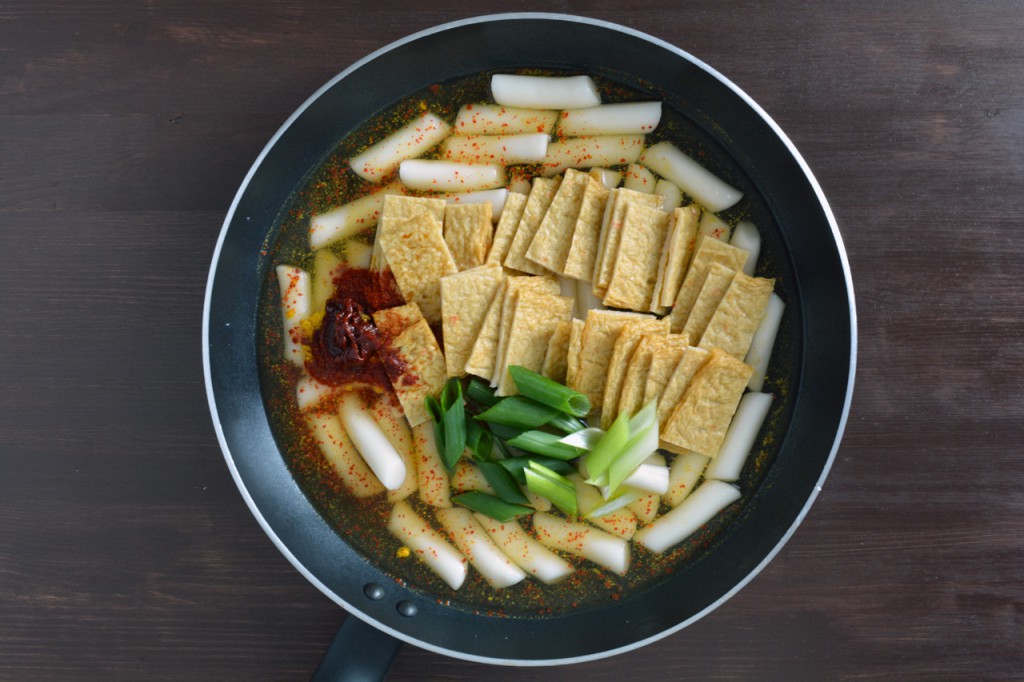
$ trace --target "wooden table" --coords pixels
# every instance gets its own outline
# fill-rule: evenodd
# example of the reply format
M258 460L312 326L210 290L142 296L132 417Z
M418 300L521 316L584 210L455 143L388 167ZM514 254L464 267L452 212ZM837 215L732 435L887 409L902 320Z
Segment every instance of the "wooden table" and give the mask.
M404 647L389 679L789 679L1005 679L1024 676L1024 240L1020 237L1024 167L1024 9L1015 2L801 3L647 2L476 3L472 11L454 12L446 2L171 2L7 0L0 9L0 444L0 679L305 679L346 615L291 568L255 523L227 471L208 415L200 356L202 299L213 246L237 186L269 137L305 98L347 64L408 33L463 16L514 9L567 11L618 22L679 45L731 77L769 112L801 150L830 200L847 246L858 295L860 371L846 436L824 491L793 539L765 571L723 607L681 633L617 658L554 670L490 668Z

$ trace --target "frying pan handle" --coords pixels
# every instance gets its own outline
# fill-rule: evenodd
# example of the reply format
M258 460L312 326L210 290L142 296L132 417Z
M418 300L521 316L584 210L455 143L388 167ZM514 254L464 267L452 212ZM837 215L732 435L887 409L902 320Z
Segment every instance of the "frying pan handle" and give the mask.
M401 641L369 625L359 618L348 615L334 638L310 682L378 682L384 679L401 645Z

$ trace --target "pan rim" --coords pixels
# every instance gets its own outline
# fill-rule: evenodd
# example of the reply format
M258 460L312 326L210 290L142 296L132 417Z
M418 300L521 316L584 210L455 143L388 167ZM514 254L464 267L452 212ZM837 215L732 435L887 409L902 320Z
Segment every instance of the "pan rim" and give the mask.
M242 182L227 213L215 246L205 292L202 333L204 378L208 401L218 441L233 479L252 514L282 555L315 587L360 620L402 641L433 652L463 660L491 664L531 667L582 663L616 655L640 648L677 632L707 615L742 589L772 561L803 521L820 492L833 464L847 423L855 380L857 352L857 319L852 278L846 250L833 213L816 178L794 144L773 119L746 93L718 71L684 50L653 36L619 24L570 14L534 12L514 12L478 16L445 23L411 34L378 49L342 70L303 102L286 120L261 150ZM545 659L524 659L491 657L451 649L411 636L375 619L341 597L318 578L300 561L272 527L253 498L235 462L220 419L213 383L210 355L210 330L212 295L215 276L229 228L234 219L239 204L257 170L282 136L303 113L327 91L350 74L387 53L430 35L474 24L516 20L546 20L585 24L632 36L669 51L704 71L733 92L769 127L786 148L810 185L830 228L837 252L849 302L850 330L850 353L847 386L834 440L817 482L796 517L775 545L754 568L719 598L688 618L643 639L618 647L577 656Z

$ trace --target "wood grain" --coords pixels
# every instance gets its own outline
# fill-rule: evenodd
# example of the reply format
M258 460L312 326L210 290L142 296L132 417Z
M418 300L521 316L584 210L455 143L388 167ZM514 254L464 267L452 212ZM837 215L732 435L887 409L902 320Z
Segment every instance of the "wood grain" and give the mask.
M573 12L621 23L676 44L725 73L764 107L799 147L828 197L842 231L855 280L860 330L860 358L853 410L836 464L820 498L790 543L751 585L698 624L633 653L557 670L493 668L404 647L388 679L601 680L644 679L1020 679L1024 674L1024 277L1021 192L1024 175L1024 13L1015 2L806 3L630 2L477 3L470 12L439 2L158 2L50 1L0 3L0 444L0 679L306 679L345 615L299 575L265 537L239 496L220 454L205 404L200 351L202 300L210 256L234 191L267 140L301 102L343 67L402 35L463 16L524 9Z

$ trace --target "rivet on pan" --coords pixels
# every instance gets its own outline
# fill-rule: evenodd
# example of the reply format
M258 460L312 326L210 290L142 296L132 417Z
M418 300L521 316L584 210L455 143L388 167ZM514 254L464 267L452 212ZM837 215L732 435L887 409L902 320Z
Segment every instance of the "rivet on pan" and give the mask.
M405 617L412 617L416 615L418 611L417 605L407 600L403 600L398 602L396 606L398 612Z
M384 598L385 594L385 589L380 585L376 583L369 583L364 586L364 593L370 600L380 600Z

